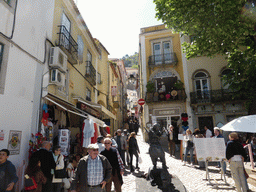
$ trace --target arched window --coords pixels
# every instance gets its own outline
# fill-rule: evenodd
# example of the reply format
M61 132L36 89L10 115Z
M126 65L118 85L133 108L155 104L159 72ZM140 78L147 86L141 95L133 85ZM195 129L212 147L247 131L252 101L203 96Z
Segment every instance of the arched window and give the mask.
M195 72L194 78L194 82L196 95L197 99L208 99L210 98L209 83L209 78L207 74L204 72L200 71L196 73Z
M226 78L225 80L225 76L231 72L233 70L231 69L226 69L222 71L221 74L221 81L222 89L226 89L225 90L229 89L230 84L228 84Z

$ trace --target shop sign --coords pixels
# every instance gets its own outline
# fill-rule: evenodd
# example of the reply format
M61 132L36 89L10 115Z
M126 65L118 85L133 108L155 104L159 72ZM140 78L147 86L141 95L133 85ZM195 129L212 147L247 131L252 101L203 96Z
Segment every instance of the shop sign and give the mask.
M69 87L73 89L74 89L74 85L73 81L70 80L69 83Z
M111 86L111 94L112 96L116 96L117 94L117 86Z
M90 114L99 118L100 117L100 113L89 106L83 103L80 103L80 109Z
M115 108L118 108L119 106L118 100L117 102L116 100L113 104L114 109Z
M180 113L179 114L179 109L178 108L176 109L172 109L158 110L154 110L154 115L158 116L169 115L179 115Z

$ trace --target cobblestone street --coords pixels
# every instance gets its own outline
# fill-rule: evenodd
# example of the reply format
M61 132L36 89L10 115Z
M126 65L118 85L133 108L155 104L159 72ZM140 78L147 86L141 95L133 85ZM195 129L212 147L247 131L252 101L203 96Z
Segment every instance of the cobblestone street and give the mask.
M192 192L216 192L214 191L223 192L231 192L236 191L234 187L234 183L228 168L226 178L228 185L225 185L225 182L220 179L221 175L219 169L214 166L209 167L210 171L210 175L211 181L215 186L210 185L206 179L206 173L204 169L200 169L196 167L187 166L183 166L183 162L179 159L177 159L170 157L169 153L165 153L169 173L173 176L172 181L176 191L184 192L182 191ZM137 139L141 154L142 160L143 162L139 165L141 170L131 173L127 168L123 178L124 182L122 189L125 192L131 191L142 192L153 192L163 191L155 186L151 186L151 183L141 176L148 172L149 167L152 167L152 163L148 151L149 146L148 143L144 142L141 130L138 134ZM251 191L256 191L256 187L249 183L249 187ZM161 163L158 162L158 166L161 167ZM135 159L133 163L135 166Z

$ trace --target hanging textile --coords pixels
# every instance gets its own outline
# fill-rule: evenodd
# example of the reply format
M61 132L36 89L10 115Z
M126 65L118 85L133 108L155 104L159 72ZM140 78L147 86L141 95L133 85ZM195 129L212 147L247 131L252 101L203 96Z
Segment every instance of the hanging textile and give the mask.
M94 135L95 130L94 127L94 122L90 119L85 119L82 126L81 144L81 146L87 148L88 145L91 144L91 137L95 136Z
M91 139L91 143L97 143L98 133L98 128L96 123L94 123L94 135Z
M110 127L106 126L108 127L105 127L106 130L109 135L110 133Z

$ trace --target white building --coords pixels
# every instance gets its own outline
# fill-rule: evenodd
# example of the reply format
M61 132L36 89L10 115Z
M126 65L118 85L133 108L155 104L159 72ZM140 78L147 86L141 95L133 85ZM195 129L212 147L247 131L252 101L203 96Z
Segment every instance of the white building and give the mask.
M48 64L48 51L50 46L50 41L52 33L54 0L42 1L8 0L0 1L0 107L1 111L0 116L0 149L7 148L12 152L9 158L16 167L19 179L17 186L17 191L21 191L22 181L22 175L28 159L29 141L31 137L31 133L36 133L40 120L38 115L40 106L41 91L44 69ZM14 142L18 139L17 143Z

